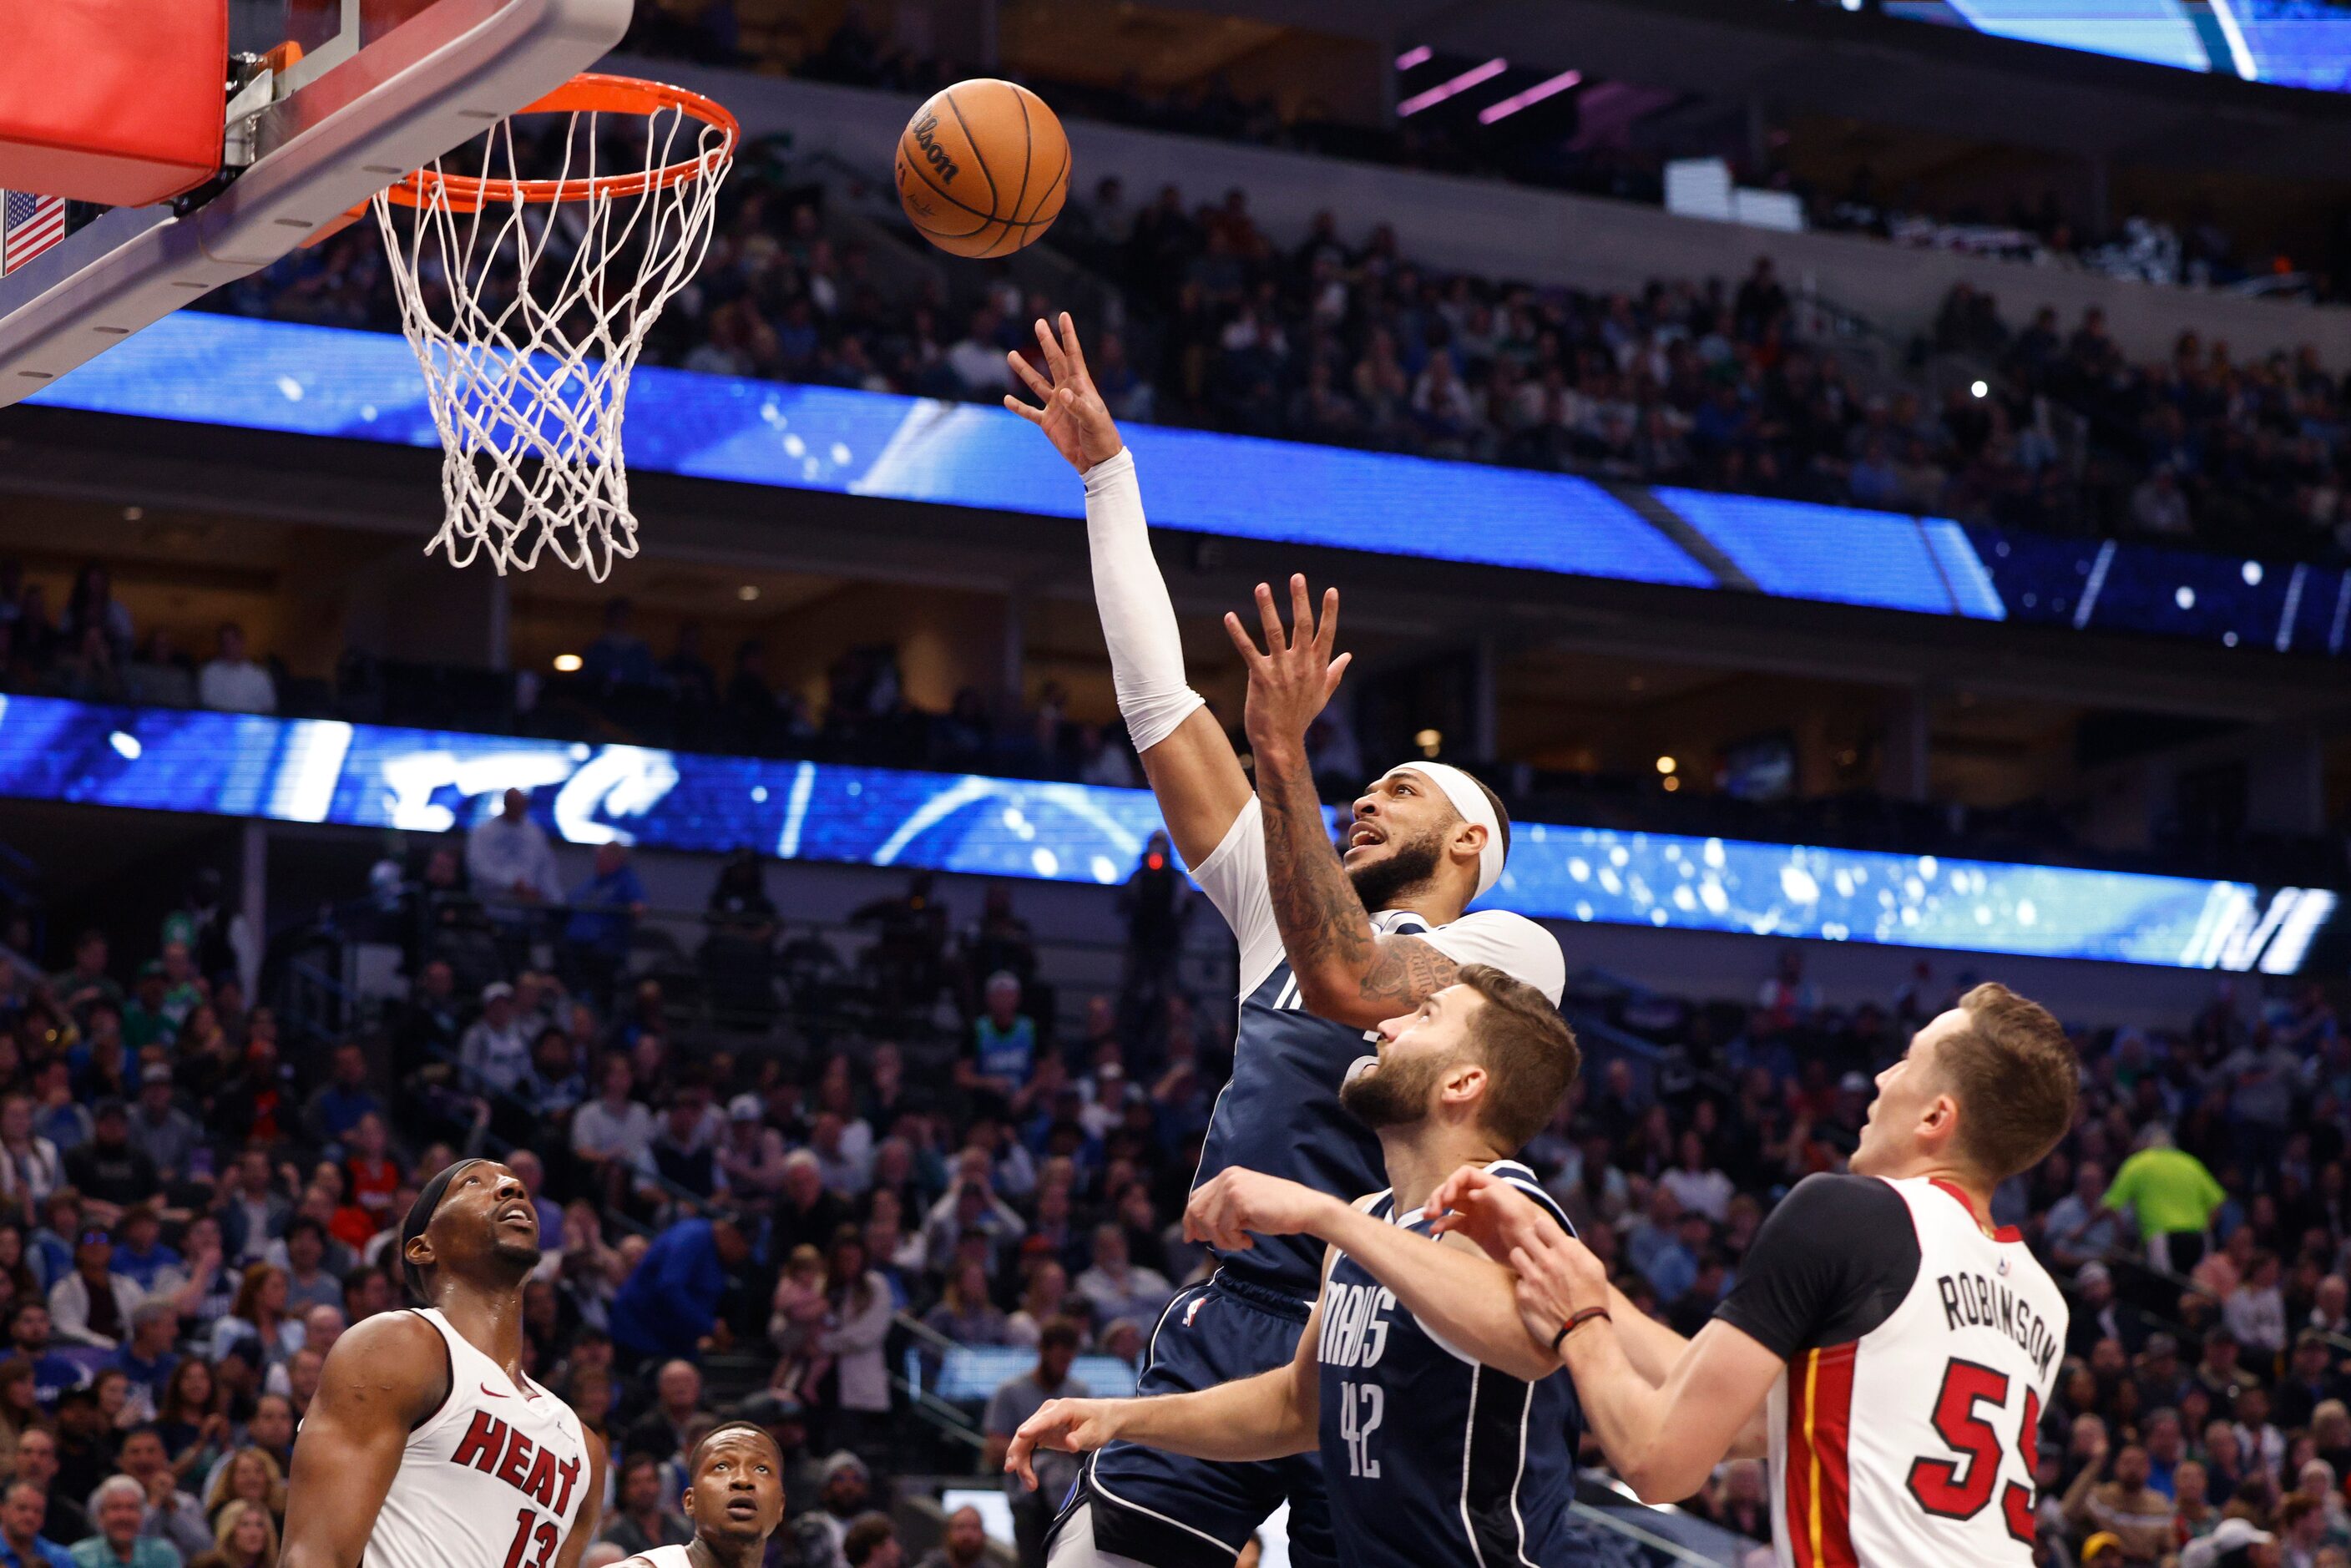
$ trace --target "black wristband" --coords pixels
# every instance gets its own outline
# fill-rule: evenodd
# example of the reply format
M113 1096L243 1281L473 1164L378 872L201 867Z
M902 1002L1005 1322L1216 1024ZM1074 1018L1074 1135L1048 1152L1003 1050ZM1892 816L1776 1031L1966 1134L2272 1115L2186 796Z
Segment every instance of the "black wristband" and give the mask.
M1550 1347L1552 1354L1556 1357L1568 1336L1584 1323L1593 1320L1612 1321L1609 1310L1604 1307L1591 1307L1575 1312L1561 1327L1555 1334Z

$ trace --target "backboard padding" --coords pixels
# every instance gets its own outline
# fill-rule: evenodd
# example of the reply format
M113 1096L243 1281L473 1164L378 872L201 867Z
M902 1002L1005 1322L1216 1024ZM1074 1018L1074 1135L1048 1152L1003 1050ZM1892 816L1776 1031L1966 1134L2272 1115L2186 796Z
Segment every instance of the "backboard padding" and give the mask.
M319 73L264 110L256 128L256 161L209 203L183 216L165 207L113 210L0 281L0 407L26 396L99 352L211 290L276 261L373 193L591 66L619 42L632 16L632 0L235 0L231 46L252 53L275 47L274 31L320 37L317 53L305 41L305 62Z

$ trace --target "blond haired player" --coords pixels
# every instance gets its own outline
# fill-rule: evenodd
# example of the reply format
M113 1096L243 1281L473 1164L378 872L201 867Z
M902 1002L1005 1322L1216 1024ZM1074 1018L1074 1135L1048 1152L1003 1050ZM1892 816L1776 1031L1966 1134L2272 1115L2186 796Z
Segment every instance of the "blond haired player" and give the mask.
M351 1327L334 1344L295 1444L280 1568L573 1568L593 1534L604 1486L605 1447L568 1406L523 1373L523 1284L540 1256L536 1210L521 1180L507 1166L479 1159L458 1162L434 1177L419 1195L400 1229L398 1257L409 1286L428 1307L379 1314Z
M2079 1071L2073 1049L2049 1012L1998 985L1982 985L1918 1031L1904 1059L1884 1071L1848 1175L1807 1177L1771 1214L1715 1318L1688 1343L1639 1314L1608 1283L1601 1262L1520 1193L1474 1169L1456 1173L1430 1202L1441 1229L1465 1231L1519 1275L1518 1301L1528 1328L1555 1345L1609 1462L1646 1501L1689 1497L1761 1412L1770 1440L1777 1558L1793 1568L1912 1568L1920 1564L2017 1567L2032 1562L2037 1427L2057 1377L2068 1325L2065 1301L2016 1232L1989 1221L1993 1188L2043 1157L2072 1124Z

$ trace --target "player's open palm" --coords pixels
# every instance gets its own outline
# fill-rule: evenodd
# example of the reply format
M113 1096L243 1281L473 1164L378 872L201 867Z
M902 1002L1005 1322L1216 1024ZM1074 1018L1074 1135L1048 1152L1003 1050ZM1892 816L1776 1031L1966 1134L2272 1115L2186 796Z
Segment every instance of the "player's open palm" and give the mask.
M1097 1399L1054 1399L1047 1401L1019 1427L1007 1448L1004 1469L1019 1476L1032 1491L1040 1485L1033 1467L1033 1455L1039 1448L1079 1454L1097 1449L1116 1437L1113 1401Z
M1237 614L1228 612L1224 625L1249 671L1243 725L1254 749L1302 746L1307 730L1338 688L1353 654L1333 654L1338 611L1337 589L1326 589L1318 612L1302 573L1290 578L1291 625L1286 633L1270 586L1259 583L1254 593L1266 643L1262 653Z
M1117 455L1123 444L1113 418L1091 378L1071 315L1061 312L1057 329L1040 318L1034 326L1047 370L1041 373L1019 352L1007 353L1013 374L1040 401L1035 408L1008 392L1004 404L1041 429L1059 453L1081 474Z

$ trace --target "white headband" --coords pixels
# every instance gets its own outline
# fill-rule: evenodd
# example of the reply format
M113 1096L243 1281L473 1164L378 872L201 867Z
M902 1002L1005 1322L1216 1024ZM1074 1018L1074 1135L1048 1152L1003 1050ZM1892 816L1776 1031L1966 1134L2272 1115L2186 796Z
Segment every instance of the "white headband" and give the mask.
M1431 761L1399 764L1382 776L1382 782L1405 771L1419 774L1440 790L1466 821L1483 827L1488 834L1481 851L1476 896L1481 896L1494 886L1502 873L1506 855L1499 820L1484 789L1470 775L1450 765Z

